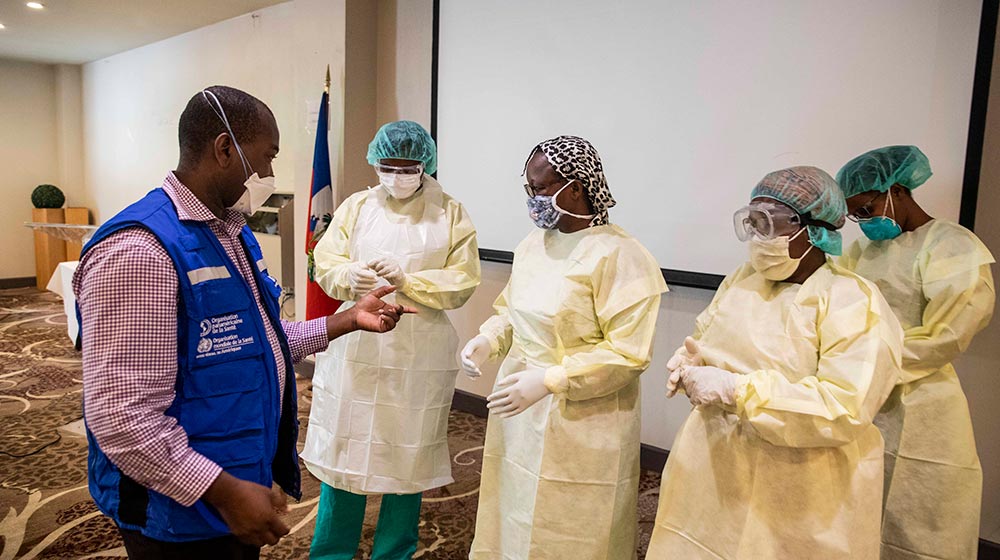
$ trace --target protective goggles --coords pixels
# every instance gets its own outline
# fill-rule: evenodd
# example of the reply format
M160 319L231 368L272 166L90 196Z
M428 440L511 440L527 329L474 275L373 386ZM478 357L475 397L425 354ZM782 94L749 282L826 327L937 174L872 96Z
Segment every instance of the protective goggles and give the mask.
M406 175L417 174L422 174L425 166L421 163L413 165L401 166L396 166L378 163L373 166L377 173L386 174L402 174Z
M760 201L754 202L736 211L733 217L734 227L737 238L744 243L754 237L766 240L794 233L810 222L790 208L782 204Z

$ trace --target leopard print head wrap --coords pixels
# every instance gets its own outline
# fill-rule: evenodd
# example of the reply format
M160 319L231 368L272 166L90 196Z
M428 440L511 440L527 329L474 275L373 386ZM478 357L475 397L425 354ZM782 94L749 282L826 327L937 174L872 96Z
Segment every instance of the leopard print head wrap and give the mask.
M527 162L540 150L559 175L568 180L575 180L583 186L594 215L589 225L594 226L609 224L608 209L617 204L609 189L599 154L590 142L580 137L564 135L541 142L532 150L525 163L525 171Z

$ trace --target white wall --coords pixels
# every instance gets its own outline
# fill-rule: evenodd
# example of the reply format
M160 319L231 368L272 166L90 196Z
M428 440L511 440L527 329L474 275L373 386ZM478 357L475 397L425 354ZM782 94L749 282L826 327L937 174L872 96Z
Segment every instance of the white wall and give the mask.
M206 86L221 84L243 89L264 101L274 112L281 134L281 151L274 165L278 189L296 194L296 248L303 247L315 130L315 114L322 91L327 63L331 65L331 131L343 129L343 74L345 19L345 0L295 0L212 25L85 65L83 69L84 136L85 144L84 184L86 204L94 210L95 223L101 223L154 187L176 166L178 155L177 127L179 116L190 97ZM306 261L304 252L296 251L296 293L304 294ZM331 134L332 176L338 178L342 138L337 134ZM304 315L304 298L296 298L297 314Z
M385 123L398 120L414 120L430 130L430 93L432 0L383 0L373 3L362 0L348 0L347 5L346 55L344 76L345 96L341 179L335 189L336 202L340 203L352 194L377 183L377 179L366 159L368 145L377 129Z
M0 59L0 189L6 200L0 207L0 245L3 257L0 261L0 278L34 277L34 248L32 231L22 224L32 220L30 194L38 184L49 183L59 186L66 196L66 206L78 206L81 202L80 167L81 161L79 127L79 68L74 66L58 66Z
M83 110L82 93L82 66L61 64L54 66L56 90L55 108L56 124L56 156L59 172L59 185L67 194L67 206L78 206L81 202L81 197L84 190L83 179Z
M378 125L397 120L411 120L419 123L430 131L430 88L433 11L433 0L379 0L378 5L378 91L376 117Z
M439 109L440 180L451 185L481 227L480 243L488 249L514 250L523 230L507 227L507 216L523 211L523 201L506 195L519 184L525 153L540 139L571 133L590 139L601 153L611 188L619 202L615 214L666 268L726 275L746 257L742 246L732 243L732 212L747 203L749 190L767 172L792 165L816 165L831 172L865 149L897 143L919 144L934 163L935 178L923 201L932 213L953 220L958 214L982 0L804 0L661 2L648 0L549 2L522 0L482 3L447 0L440 2Z

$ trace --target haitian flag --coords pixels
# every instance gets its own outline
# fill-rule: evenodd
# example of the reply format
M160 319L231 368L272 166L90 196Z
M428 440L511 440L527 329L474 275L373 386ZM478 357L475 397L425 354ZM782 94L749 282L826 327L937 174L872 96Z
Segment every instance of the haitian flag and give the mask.
M330 298L314 280L315 261L313 252L316 245L331 222L334 209L328 141L329 69L327 69L327 87L322 96L317 125L311 186L311 197L309 203L309 216L306 235L306 252L308 256L306 298L306 320L332 315L340 307L341 301Z

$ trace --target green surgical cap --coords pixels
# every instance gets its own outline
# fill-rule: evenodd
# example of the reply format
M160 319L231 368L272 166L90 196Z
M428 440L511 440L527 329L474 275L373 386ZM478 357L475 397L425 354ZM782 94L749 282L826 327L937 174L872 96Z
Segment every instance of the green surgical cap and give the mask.
M863 193L872 191L885 192L896 183L910 190L915 189L931 177L932 173L928 158L917 146L897 145L872 150L853 159L843 166L837 174L837 180L847 198Z
M418 123L411 121L395 121L382 126L378 131L368 147L367 160L369 164L374 165L382 159L405 159L419 161L424 164L424 171L429 174L433 174L437 169L437 157L436 144L428 132Z
M836 230L844 226L847 209L845 198L835 180L826 172L818 168L810 166L798 166L768 173L756 186L751 193L751 199L761 197L770 198L787 205L801 215L832 225ZM841 232L810 224L808 231L810 242L827 254L840 255L842 251L842 239Z

